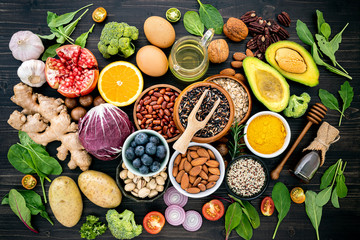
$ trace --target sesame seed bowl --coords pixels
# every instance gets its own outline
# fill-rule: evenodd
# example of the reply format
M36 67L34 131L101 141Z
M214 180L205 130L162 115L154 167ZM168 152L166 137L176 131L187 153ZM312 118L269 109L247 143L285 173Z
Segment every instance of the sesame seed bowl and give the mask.
M269 182L269 172L266 166L262 160L256 156L252 155L242 155L232 160L229 164L226 170L225 177L225 185L228 192L242 200L252 200L257 198L262 195L268 186Z

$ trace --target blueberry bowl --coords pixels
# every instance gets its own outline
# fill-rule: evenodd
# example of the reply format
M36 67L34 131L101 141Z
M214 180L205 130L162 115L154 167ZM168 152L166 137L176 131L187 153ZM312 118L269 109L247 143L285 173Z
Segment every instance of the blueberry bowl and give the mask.
M150 177L155 175L160 172L166 167L170 157L170 151L169 146L167 142L164 137L155 131L149 130L143 129L145 130L139 130L131 134L125 141L123 145L122 154L122 158L125 165L129 171L138 176L145 177Z

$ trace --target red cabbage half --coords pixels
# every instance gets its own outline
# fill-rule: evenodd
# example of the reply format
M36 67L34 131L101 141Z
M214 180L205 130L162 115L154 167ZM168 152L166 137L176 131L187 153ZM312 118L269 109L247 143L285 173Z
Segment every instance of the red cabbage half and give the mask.
M134 131L134 127L126 113L114 105L106 103L94 107L88 111L84 117L79 120L79 139L81 143L88 152L100 160L112 160L118 157L121 153L123 144L126 138Z

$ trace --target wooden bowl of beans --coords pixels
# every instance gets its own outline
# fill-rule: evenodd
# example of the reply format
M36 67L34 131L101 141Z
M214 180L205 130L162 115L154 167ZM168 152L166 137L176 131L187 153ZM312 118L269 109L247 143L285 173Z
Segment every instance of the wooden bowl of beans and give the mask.
M137 100L134 105L133 113L133 117L135 125L138 130L143 129L147 129L156 131L164 137L168 143L172 142L176 140L180 137L180 132L177 128L174 121L173 117L174 107L175 102L181 91L181 90L171 85L165 84L158 84L150 87L146 89L142 92Z

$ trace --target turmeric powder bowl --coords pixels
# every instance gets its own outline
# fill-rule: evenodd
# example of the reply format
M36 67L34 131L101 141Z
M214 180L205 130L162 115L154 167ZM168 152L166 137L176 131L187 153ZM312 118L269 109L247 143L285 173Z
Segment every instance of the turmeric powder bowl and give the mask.
M260 157L267 158L271 158L276 157L283 153L288 146L291 138L291 133L289 125L285 119L280 114L269 111L262 111L252 116L247 122L244 130L245 134L244 138L246 146L251 152Z

